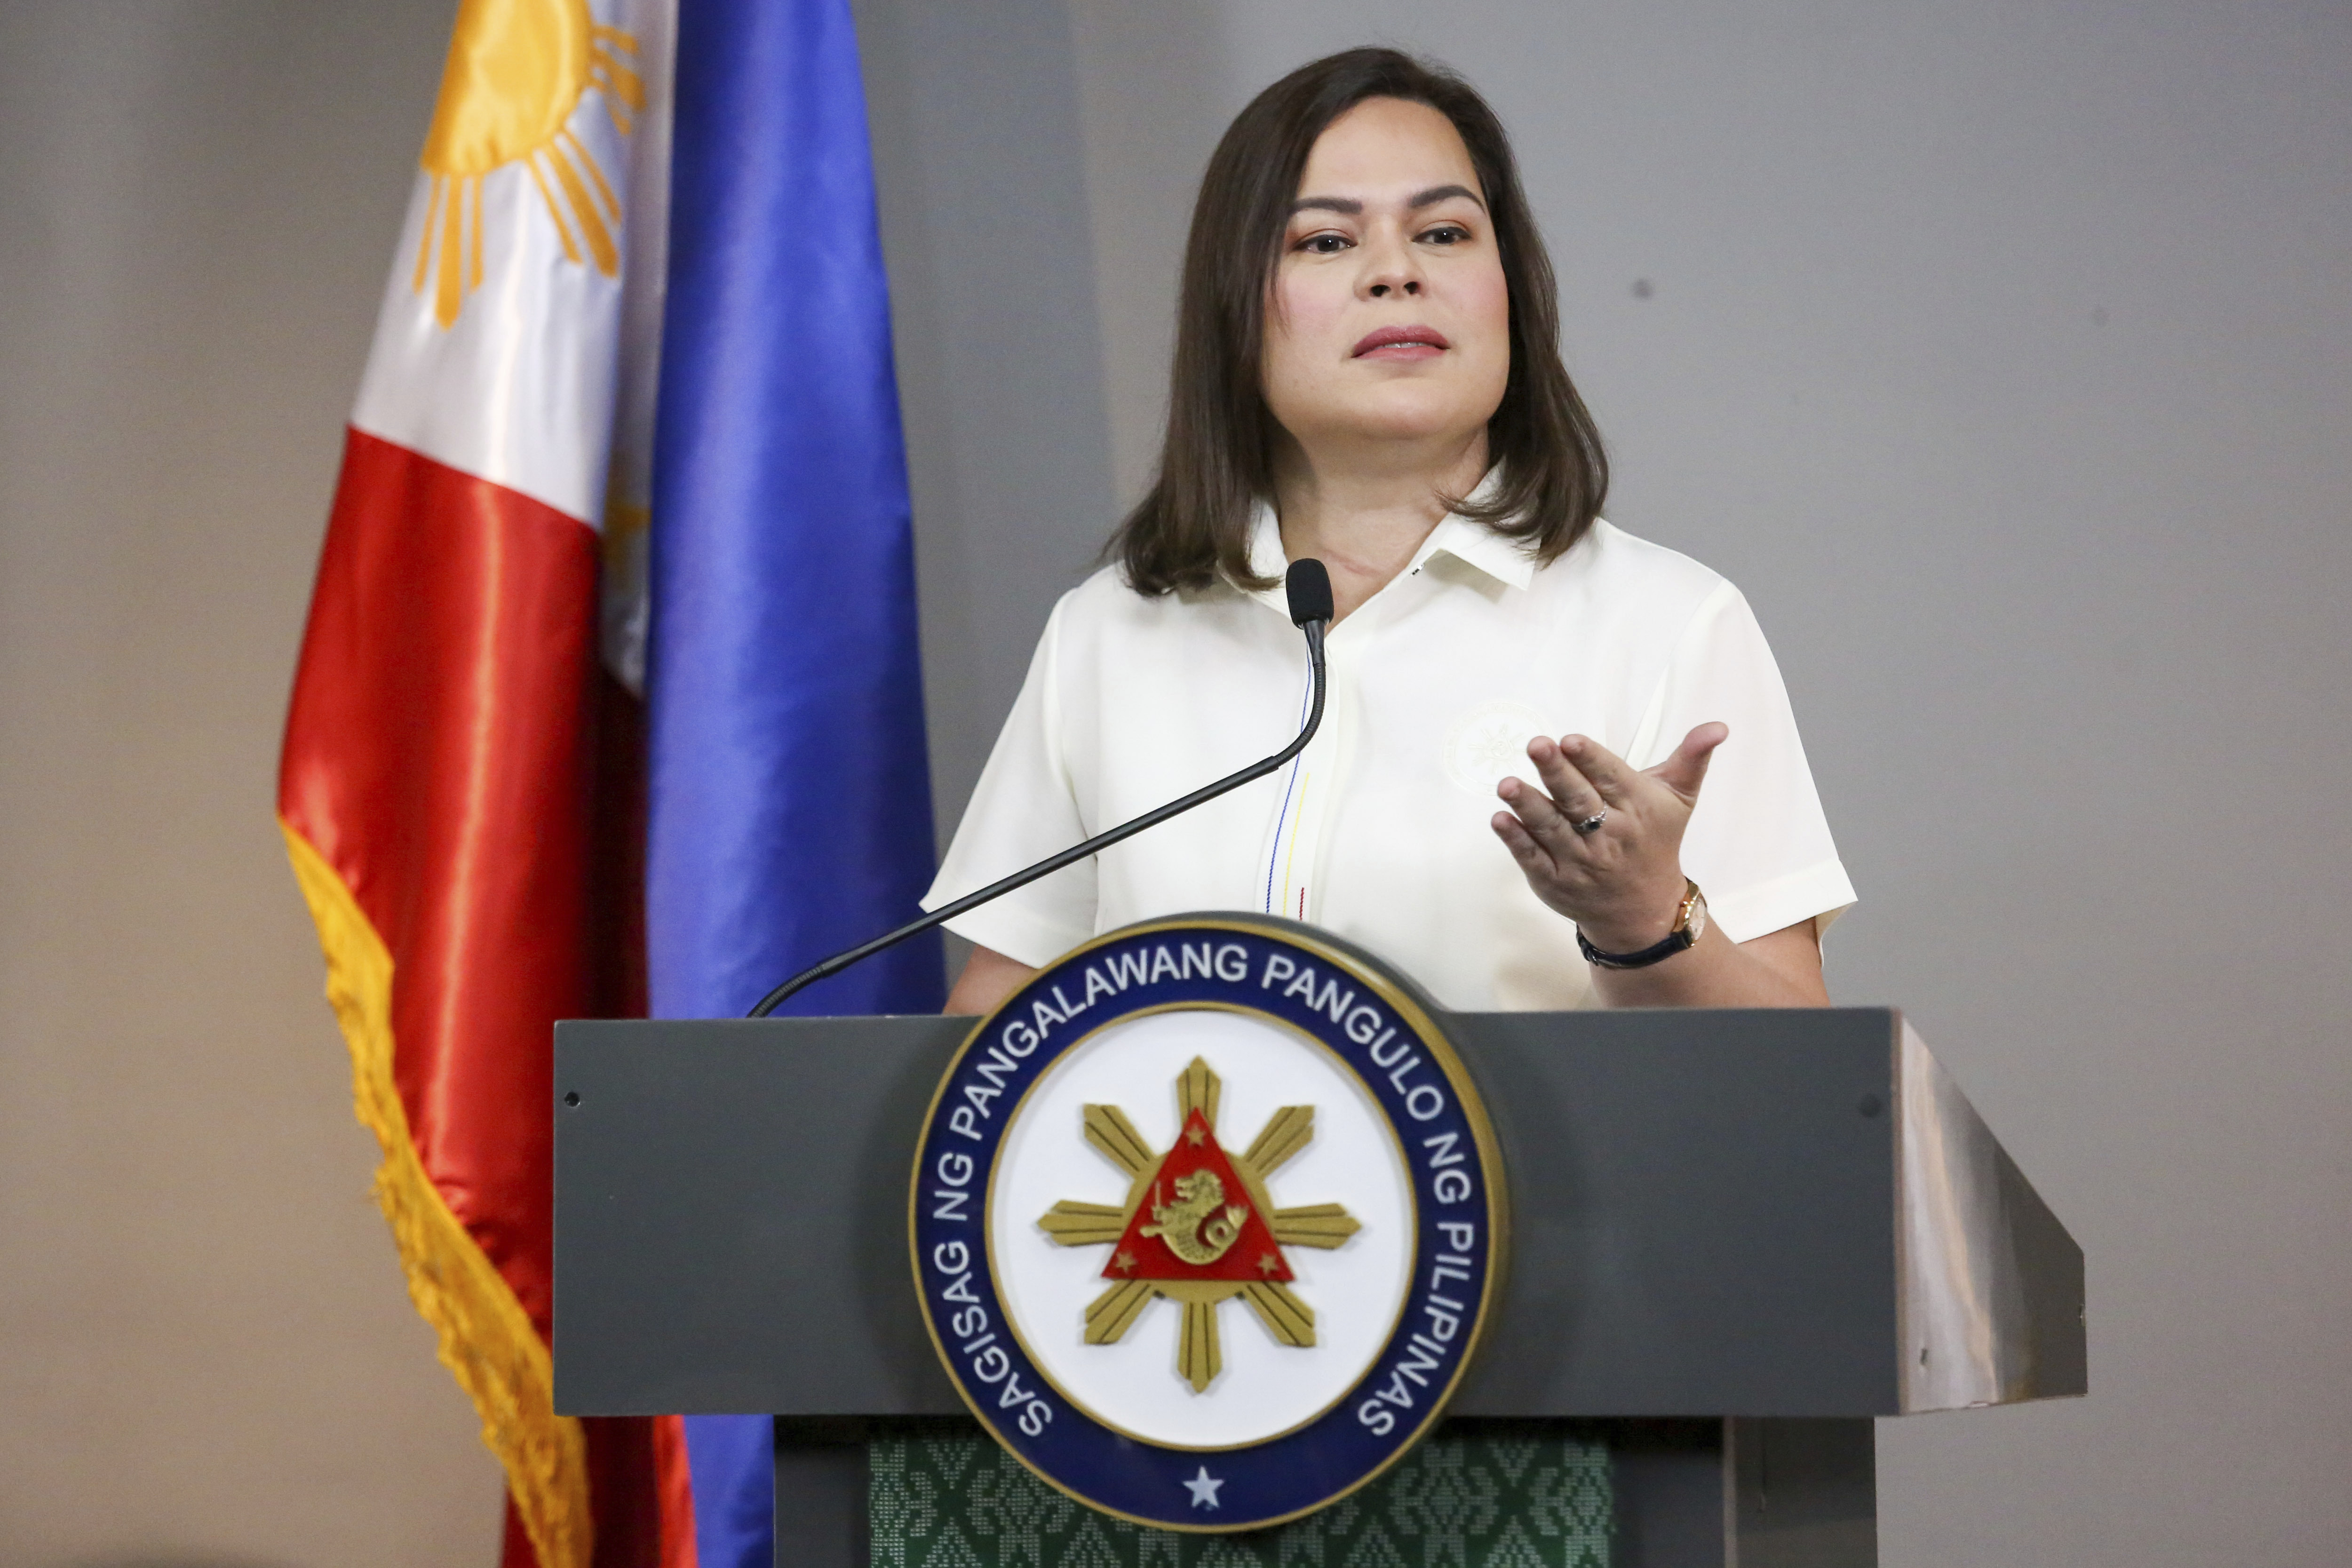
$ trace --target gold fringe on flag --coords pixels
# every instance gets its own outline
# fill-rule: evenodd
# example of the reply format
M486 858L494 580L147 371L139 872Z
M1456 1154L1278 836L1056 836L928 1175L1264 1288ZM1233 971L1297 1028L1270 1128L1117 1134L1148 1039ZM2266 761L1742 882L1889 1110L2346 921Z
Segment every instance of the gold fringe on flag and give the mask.
M483 1422L483 1440L499 1460L541 1568L591 1568L593 1529L583 1431L579 1421L552 1412L551 1354L506 1281L454 1215L420 1162L394 1082L391 1012L392 959L383 942L332 867L292 826L281 820L293 868L318 928L327 966L326 990L352 1058L356 1118L374 1133L384 1154L373 1191L394 1233L415 1306L437 1332L440 1358L473 1402Z

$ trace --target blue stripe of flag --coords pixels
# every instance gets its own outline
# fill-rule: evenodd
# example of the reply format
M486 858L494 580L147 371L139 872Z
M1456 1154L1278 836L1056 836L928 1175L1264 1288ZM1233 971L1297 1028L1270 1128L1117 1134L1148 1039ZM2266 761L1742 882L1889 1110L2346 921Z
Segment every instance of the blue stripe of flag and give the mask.
M912 916L934 866L907 481L857 45L846 0L680 0L668 268L652 512L647 933L652 1012L664 1018L739 1015L784 975ZM773 1552L767 1422L761 1417L695 1417L687 1424L701 1568L767 1568ZM794 997L788 1012L852 1014L935 1010L942 999L940 948L926 939L905 945Z

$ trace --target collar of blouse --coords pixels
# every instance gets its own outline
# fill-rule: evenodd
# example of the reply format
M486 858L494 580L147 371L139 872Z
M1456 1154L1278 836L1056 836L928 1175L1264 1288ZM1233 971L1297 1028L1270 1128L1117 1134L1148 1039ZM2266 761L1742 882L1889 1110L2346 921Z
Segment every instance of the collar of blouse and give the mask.
M1399 574L1400 579L1416 574L1433 556L1447 555L1507 587L1524 591L1531 585L1537 568L1534 560L1521 546L1483 524L1450 512L1432 531ZM1277 517L1270 501L1260 500L1254 510L1249 554L1253 573L1276 579L1276 587L1252 593L1250 596L1287 616L1287 603L1280 582L1289 563L1282 545ZM1480 500L1498 480L1491 470L1469 500Z

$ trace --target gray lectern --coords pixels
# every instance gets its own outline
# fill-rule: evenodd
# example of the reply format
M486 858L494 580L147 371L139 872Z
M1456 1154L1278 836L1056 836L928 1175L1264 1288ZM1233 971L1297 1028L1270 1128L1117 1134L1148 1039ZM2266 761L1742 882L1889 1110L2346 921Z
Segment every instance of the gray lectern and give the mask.
M1889 1009L1454 1015L1445 1021L1500 1132L1513 1206L1512 1267L1498 1322L1451 1408L1453 1418L1576 1417L1604 1423L1614 1452L1622 1568L1875 1563L1873 1418L2085 1393L2083 1256L1913 1032ZM865 1434L890 1422L963 1414L921 1325L907 1251L908 1182L919 1120L970 1019L882 1017L557 1026L554 1399L566 1415L766 1412L777 1416L779 1560L811 1568L866 1562Z

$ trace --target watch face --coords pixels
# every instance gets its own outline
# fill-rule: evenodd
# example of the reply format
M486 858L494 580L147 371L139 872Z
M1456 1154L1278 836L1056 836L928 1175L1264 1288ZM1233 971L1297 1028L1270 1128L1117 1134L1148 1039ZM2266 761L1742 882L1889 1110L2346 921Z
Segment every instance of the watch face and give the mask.
M1685 927L1694 942L1704 934L1706 927L1708 913L1704 895L1694 887L1689 900L1688 912Z

